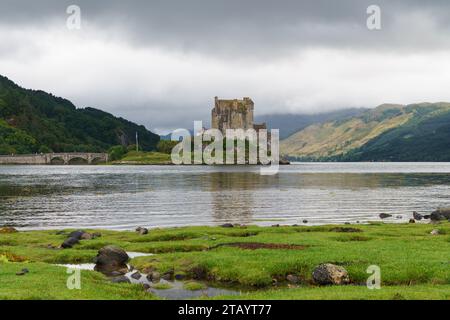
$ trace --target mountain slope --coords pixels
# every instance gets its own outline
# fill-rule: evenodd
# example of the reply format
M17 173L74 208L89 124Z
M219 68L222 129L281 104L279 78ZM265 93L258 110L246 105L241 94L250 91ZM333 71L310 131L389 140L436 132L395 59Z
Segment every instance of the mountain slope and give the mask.
M368 111L359 116L343 121L334 121L310 126L298 132L281 142L281 153L293 159L310 160L363 161L430 161L450 158L450 149L448 148L450 140L448 133L450 129L450 103L437 103L433 104L425 103L404 106L400 105L383 105Z
M285 139L296 132L305 128L309 125L331 121L341 120L360 115L368 109L360 108L350 108L341 110L314 114L271 114L255 117L255 122L258 123L267 122L268 128L279 129L280 131L280 139Z
M94 108L77 109L71 102L42 91L23 89L5 77L0 76L0 154L45 152L100 151L105 151L111 146L120 144L125 145L134 144L136 131L139 135L140 145L143 150L153 150L159 140L159 136L149 131L144 127Z

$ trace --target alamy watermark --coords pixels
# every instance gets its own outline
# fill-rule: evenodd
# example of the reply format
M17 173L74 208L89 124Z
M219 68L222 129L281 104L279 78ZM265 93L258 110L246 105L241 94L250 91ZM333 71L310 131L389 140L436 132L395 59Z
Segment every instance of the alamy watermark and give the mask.
M68 276L67 280L66 285L69 290L73 290L75 289L80 290L81 288L81 270L77 268L72 268L68 267L66 272L70 275Z
M366 25L369 30L381 30L381 10L380 6L376 5L371 5L367 8L366 12L368 16L366 21Z
M366 272L370 274L371 274L368 278L366 282L367 288L371 290L376 289L381 289L381 270L379 266L375 265L371 265L367 268Z
M225 136L223 132L217 129L203 129L202 125L202 121L194 121L194 136L187 129L177 129L172 133L171 138L174 141L181 141L172 149L171 156L173 164L197 164L220 165L226 164L251 165L262 165L259 172L263 175L273 175L279 172L279 129L270 129L270 135L266 129L225 129Z
M69 30L80 30L81 28L81 8L77 5L71 5L67 7L66 12L69 15L66 21L66 25Z

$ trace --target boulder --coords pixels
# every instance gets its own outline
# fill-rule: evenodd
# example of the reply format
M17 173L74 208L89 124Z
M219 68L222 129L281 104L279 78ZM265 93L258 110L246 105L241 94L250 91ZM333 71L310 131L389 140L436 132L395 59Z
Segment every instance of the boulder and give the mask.
M435 221L444 220L450 219L450 208L441 208L436 210L430 214L430 219Z
M381 213L380 215L379 213L379 217L382 219L385 219L393 216L390 214L385 213Z
M116 283L129 283L131 282L130 279L123 275L121 276L115 277L111 279L111 282Z
M161 278L161 277L160 273L155 271L156 272L151 272L147 274L147 280L153 282L159 282Z
M89 233L83 233L81 237L81 240L90 240L94 238L93 234Z
M172 279L174 275L173 271L169 271L169 272L164 273L161 278L165 280L170 280Z
M295 275L290 274L286 276L286 279L289 283L294 284L298 284L300 281L299 277Z
M131 275L132 278L136 280L139 280L140 279L142 275L137 271Z
M419 221L423 219L423 215L420 214L415 211L413 213L413 217L414 219Z
M340 285L349 283L349 279L348 274L345 268L332 264L326 263L328 264L322 264L317 266L314 270L312 274L313 279L316 284L323 285L328 285L332 284L336 285Z
M75 244L79 243L79 239L72 237L67 238L62 244L61 247L64 248L72 248Z
M415 220L414 219L410 219L409 222L410 223L415 223Z
M441 234L439 230L437 229L435 229L431 231L430 234L433 235L437 235Z
M227 223L220 225L220 227L227 228L233 228L234 226L234 225L230 223Z
M0 233L4 234L9 233L14 233L18 232L17 229L16 229L13 227L1 227L0 229Z
M30 272L29 271L27 268L23 268L22 270L16 273L16 275L20 276L23 275L24 275Z
M151 287L149 284L145 283L143 284L142 285L144 289L145 290L149 290Z
M87 233L86 232L82 230L79 230L71 232L68 236L68 238L74 238L80 240L82 239L83 234Z
M122 249L118 247L110 245L104 247L99 250L97 255L94 259L95 266L94 270L99 271L106 274L109 274L114 271L118 272L127 273L127 266L126 264L129 259L128 254Z
M148 230L147 228L139 227L137 229L136 227L136 232L141 235L143 235L148 234Z

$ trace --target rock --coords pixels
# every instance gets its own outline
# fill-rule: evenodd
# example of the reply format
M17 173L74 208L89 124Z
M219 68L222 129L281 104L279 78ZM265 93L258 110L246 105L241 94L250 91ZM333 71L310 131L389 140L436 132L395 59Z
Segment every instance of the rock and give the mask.
M286 280L290 283L295 284L299 283L300 279L298 278L300 277L290 274L286 276Z
M76 238L74 239L81 240L83 235L83 234L87 233L86 232L82 230L79 230L71 232L68 236L68 238Z
M0 229L0 233L4 234L11 233L15 233L19 231L13 227L1 227Z
M141 286L143 286L144 290L149 290L151 288L149 284L145 283Z
M78 239L73 237L71 237L67 238L62 244L61 247L64 248L72 248L75 244L79 243L79 241Z
M430 214L430 219L436 221L450 219L450 208L440 208Z
M423 215L420 214L415 211L413 213L413 217L414 219L419 221L423 219Z
M97 232L93 233L92 234L92 238L94 239L100 237L101 237L101 233Z
M175 274L174 278L176 279L174 280L179 280L179 281L184 279L185 277L185 275L183 274Z
M385 213L381 213L380 215L379 213L379 217L382 219L388 218L393 216L390 214Z
M57 235L62 235L66 233L64 230L60 230L55 233Z
M118 247L110 245L104 247L99 250L97 255L94 260L94 263L96 263L94 270L102 272L107 274L116 271L124 273L127 271L127 267L126 263L129 259L128 254L122 249Z
M345 268L332 264L326 263L328 264L321 264L315 268L312 274L313 279L316 284L323 285L327 285L331 284L340 285L349 283L349 279L348 274Z
M309 223L308 222L308 220L304 219L302 222L305 224Z
M137 271L131 275L132 278L136 280L139 280L140 279L142 275Z
M437 235L441 234L439 230L438 229L434 229L429 233L432 235Z
M401 219L404 218L400 215L397 215L396 218L397 219Z
M23 275L24 275L30 272L29 271L27 268L23 268L21 271L16 273L16 275L20 276Z
M123 275L121 276L115 277L111 279L111 282L116 283L131 283L130 279Z
M350 222L346 222L343 224L347 225L350 225Z
M87 233L83 233L81 237L82 240L90 240L94 238L93 235L94 234Z
M415 223L415 220L414 219L410 219L409 222L410 223Z
M230 223L227 223L220 225L220 227L227 228L233 228L234 226L234 225Z
M168 273L163 274L161 278L165 280L171 280L173 276L173 272L166 272Z
M148 230L147 228L139 227L137 229L136 227L136 232L141 235L143 235L148 234Z
M347 227L333 227L335 228L330 229L330 231L335 232L348 232L352 233L353 232L362 232L362 230L357 228Z
M423 215L423 219L430 219L431 215Z
M152 275L152 282L159 282L161 278L161 276L159 272L153 272Z
M278 224L274 224L276 225L272 225L272 227L280 227L280 225Z
M147 280L153 282L159 282L161 278L161 277L160 273L155 271L156 272L152 272L147 275Z

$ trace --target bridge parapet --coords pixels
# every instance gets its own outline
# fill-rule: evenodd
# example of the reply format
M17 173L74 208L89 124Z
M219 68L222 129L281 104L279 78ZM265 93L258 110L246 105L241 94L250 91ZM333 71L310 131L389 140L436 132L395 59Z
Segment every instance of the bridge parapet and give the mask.
M108 153L86 153L76 152L74 153L56 153L38 154L16 155L4 155L0 156L0 164L19 164L40 165L51 164L53 160L57 159L61 159L65 165L69 164L71 160L76 159L84 159L89 165L96 161L103 162L108 162Z

